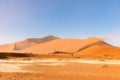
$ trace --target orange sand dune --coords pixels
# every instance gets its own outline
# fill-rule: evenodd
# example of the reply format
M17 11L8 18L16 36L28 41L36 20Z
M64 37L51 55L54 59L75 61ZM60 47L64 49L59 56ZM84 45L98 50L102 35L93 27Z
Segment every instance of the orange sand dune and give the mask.
M13 52L14 46L14 44L7 44L3 45L0 45L0 52Z
M113 46L105 43L100 43L102 44L97 44L89 47L75 54L75 56L87 56L85 57L89 56L90 58L90 56L94 57L98 57L102 56L107 57L120 57L120 48L118 47Z
M46 37L40 38L31 38L21 41L10 44L2 45L0 45L0 52L12 52L17 51L30 47L34 45L43 43L51 40L57 39L59 38L51 35Z
M22 41L15 43L15 50L21 50L29 47L34 45L46 42L52 40L57 39L59 38L51 35L46 37L40 38L30 38L23 41Z
M75 52L81 49L87 48L86 47L91 45L102 41L101 39L95 38L90 38L88 39L82 39L84 40L80 39L58 39L54 40L44 43L33 46L23 50L20 51L22 52L33 53L37 53L41 54L50 53L56 51L72 52Z

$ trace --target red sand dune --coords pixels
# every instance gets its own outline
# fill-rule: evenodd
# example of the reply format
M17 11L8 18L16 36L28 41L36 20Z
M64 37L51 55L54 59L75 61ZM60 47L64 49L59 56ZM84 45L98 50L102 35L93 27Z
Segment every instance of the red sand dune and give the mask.
M120 54L120 48L118 47L113 46L108 44L102 40L98 38L94 38L82 39L63 39L53 36L46 36L48 37L40 38L31 38L21 41L17 42L12 44L0 45L0 52L12 52L29 53L46 54L51 53L56 51L67 52L72 53L70 52L74 53L74 56L95 56L93 57L98 56L103 56L108 55L117 56L115 55L119 56Z
M89 47L75 54L75 56L95 56L93 57L98 56L105 56L103 57L107 56L105 57L109 56L114 57L112 56L116 57L115 56L117 57L120 56L120 48L118 47L113 46L106 43L99 43L101 44L96 44Z
M90 38L88 39L82 39L84 40L80 39L58 39L47 42L40 44L38 44L34 46L27 48L23 50L20 51L22 52L33 53L46 54L47 52L47 54L55 51L59 51L70 52L75 52L79 50L80 49L86 48L86 47L91 45L102 41L101 39L95 38Z

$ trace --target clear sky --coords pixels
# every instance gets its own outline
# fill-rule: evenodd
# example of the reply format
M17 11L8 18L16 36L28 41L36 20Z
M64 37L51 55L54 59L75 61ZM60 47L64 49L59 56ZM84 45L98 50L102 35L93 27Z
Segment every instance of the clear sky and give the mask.
M77 38L84 38L96 36L97 37L103 38L108 41L116 45L120 45L120 0L0 0L0 43L8 43L20 40L27 38L36 37L41 37L49 35L55 35L60 37Z

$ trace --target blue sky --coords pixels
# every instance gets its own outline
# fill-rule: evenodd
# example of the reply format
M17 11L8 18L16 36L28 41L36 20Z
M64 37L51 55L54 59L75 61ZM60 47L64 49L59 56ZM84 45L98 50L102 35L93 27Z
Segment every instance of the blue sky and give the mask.
M115 45L120 45L120 40L119 36L120 32L120 0L0 0L0 42L1 44L6 43L8 43L20 40L27 38L36 37L41 37L49 35L55 35L60 37L73 38L82 38L93 37L93 36L102 38L111 43Z

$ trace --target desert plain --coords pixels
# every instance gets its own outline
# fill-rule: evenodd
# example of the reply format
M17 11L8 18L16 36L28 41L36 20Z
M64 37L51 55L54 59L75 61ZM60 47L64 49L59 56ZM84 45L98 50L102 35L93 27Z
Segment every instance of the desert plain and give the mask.
M120 60L104 60L82 59L66 58L50 58L32 59L26 59L22 58L20 59L14 59L4 60L0 60L0 80L119 80L120 78L120 72L119 74L120 66Z
M63 39L53 36L47 36L47 37L36 39L38 38L32 38L10 44L0 45L0 80L120 80L120 48L109 44L106 42L98 38L78 39Z

